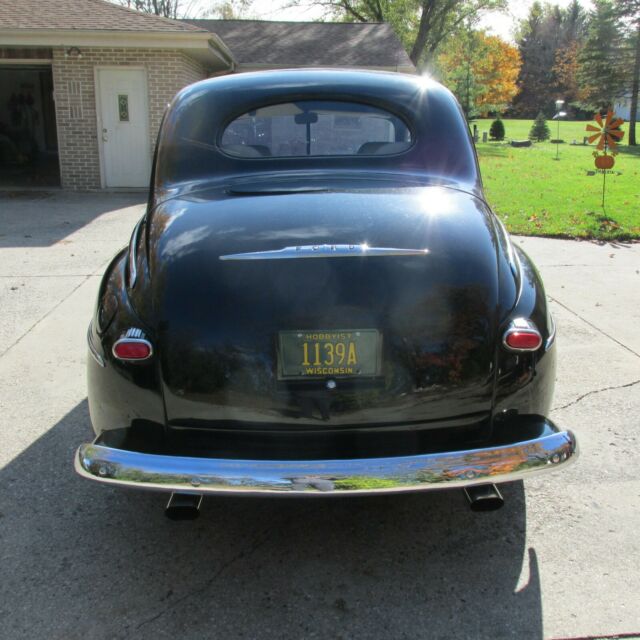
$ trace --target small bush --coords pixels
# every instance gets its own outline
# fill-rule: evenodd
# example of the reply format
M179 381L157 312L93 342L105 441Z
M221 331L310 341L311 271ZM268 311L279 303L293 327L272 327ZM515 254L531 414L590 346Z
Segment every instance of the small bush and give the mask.
M550 139L550 131L548 126L543 112L540 112L537 116L531 128L529 135L529 139L534 141L541 142Z
M492 123L489 131L490 139L500 141L504 140L505 136L505 128L502 120L498 116Z

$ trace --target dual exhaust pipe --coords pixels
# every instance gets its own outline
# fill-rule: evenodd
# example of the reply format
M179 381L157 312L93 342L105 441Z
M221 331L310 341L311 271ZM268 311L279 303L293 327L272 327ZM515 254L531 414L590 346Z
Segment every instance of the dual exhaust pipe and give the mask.
M463 488L471 510L475 512L483 512L494 511L501 508L504 503L504 499L495 484L481 484ZM203 498L203 494L172 493L165 509L165 515L170 519L176 521L194 520L198 517Z
M170 519L176 521L194 520L198 518L203 497L203 494L172 493L165 509L165 515Z
M481 484L467 487L464 488L464 492L469 504L471 510L475 512L485 512L498 510L504 505L504 499L495 484Z

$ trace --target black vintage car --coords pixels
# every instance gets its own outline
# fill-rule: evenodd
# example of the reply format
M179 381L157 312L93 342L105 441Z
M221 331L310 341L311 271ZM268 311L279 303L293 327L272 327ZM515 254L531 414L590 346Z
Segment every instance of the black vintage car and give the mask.
M88 333L89 407L96 439L79 447L74 465L82 476L108 484L171 492L169 516L195 516L203 493L324 496L464 487L473 508L493 509L503 502L494 484L561 467L577 455L576 438L547 419L554 384L555 330L540 277L528 257L511 240L485 201L474 147L459 106L449 90L428 79L400 74L328 70L295 70L231 75L197 83L179 92L166 113L157 144L147 211L135 228L128 247L117 254L105 273Z

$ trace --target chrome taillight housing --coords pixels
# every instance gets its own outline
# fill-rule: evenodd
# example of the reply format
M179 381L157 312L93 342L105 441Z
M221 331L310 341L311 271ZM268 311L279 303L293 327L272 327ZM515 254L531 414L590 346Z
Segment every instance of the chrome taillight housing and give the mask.
M517 318L512 320L503 337L503 344L506 349L513 352L530 352L537 351L542 345L543 341L542 336L536 326L531 320L524 318Z

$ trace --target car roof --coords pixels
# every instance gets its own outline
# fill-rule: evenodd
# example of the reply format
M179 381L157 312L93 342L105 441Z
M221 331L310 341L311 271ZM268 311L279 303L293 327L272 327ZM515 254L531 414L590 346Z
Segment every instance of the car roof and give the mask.
M183 182L249 174L253 172L308 170L398 171L425 175L458 184L464 189L477 191L481 189L477 162L466 122L456 100L450 91L429 77L389 72L315 68L267 71L233 74L201 81L187 87L178 93L167 111L159 139L156 185L161 188ZM347 101L372 105L389 111L402 118L411 129L414 145L405 153L386 156L370 156L271 158L231 158L221 150L217 142L228 123L239 116L262 106L300 100Z
M428 90L432 95L436 93L453 97L450 91L429 76L384 71L352 69L318 68L307 68L286 69L229 74L201 81L187 87L177 94L176 100L182 100L194 92L199 92L208 90L238 92L250 91L260 93L265 91L279 93L287 91L318 95L342 93L356 97L385 96L391 101L402 101Z

